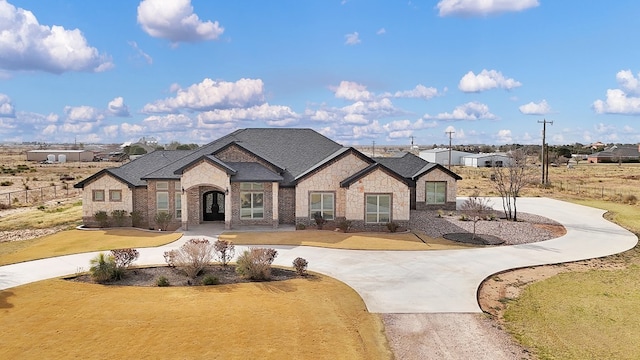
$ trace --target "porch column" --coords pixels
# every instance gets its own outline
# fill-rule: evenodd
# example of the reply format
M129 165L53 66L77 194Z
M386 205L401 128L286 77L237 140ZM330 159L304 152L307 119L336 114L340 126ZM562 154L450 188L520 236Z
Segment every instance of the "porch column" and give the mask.
M279 189L279 185L277 182L273 182L272 185L272 222L273 228L278 228L279 220L278 206L279 194L278 195Z
M224 200L225 198L225 230L230 230L231 228L232 214L232 193L230 180L230 176L227 176L225 195Z
M182 229L186 231L187 229L188 231L188 221L189 217L188 204L187 205L188 199L187 193L188 192L183 189L182 188L181 199L181 211Z

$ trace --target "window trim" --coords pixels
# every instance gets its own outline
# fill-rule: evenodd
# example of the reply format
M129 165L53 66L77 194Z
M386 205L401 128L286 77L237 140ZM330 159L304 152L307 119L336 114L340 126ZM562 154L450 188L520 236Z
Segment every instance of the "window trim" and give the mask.
M105 190L103 189L95 189L93 190L92 191L92 201L97 202L105 202ZM96 194L102 194L101 197L103 198L99 199L97 198Z
M110 190L109 191L109 201L112 202L122 202L122 190L120 189L112 189ZM113 194L117 194L116 193L120 194L118 199L114 199L114 198Z
M425 184L425 204L430 205L445 205L447 202L447 189L448 185L446 181L426 181ZM443 198L443 202L437 202L435 198L438 193L437 192L437 185L440 184L443 186L443 193L444 197ZM433 192L434 194L434 200L433 202L429 202L429 185L433 183L435 187Z
M393 193L364 193L364 220L365 224L382 224L394 221L393 220ZM389 199L389 213L384 212L380 212L380 200L379 200L381 196L387 196ZM377 199L377 203L376 205L377 209L375 213L369 212L367 208L368 203L367 198L374 195ZM369 222L366 216L370 214L376 214L376 222ZM388 214L388 220L383 222L380 221L380 214Z
M335 192L325 191L313 191L309 193L308 201L309 199L309 218L312 219L314 218L314 214L318 211L322 213L324 219L328 221L332 221L336 219L335 209L336 205L335 201L336 195L335 197ZM320 201L321 207L320 209L312 209L312 195L320 195L321 197ZM324 208L325 202L325 196L329 195L331 196L331 202L330 200L331 208ZM326 211L331 211L332 214L330 218L326 217L325 214Z

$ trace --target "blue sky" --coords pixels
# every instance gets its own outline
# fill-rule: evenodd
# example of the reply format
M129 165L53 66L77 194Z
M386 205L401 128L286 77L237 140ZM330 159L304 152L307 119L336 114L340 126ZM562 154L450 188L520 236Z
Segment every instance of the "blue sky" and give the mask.
M0 0L0 142L20 141L118 143L153 136L161 142L206 143L241 127L310 127L343 144L409 144L413 135L415 144L448 144L447 131L453 131L453 144L541 144L542 119L554 122L547 129L548 143L640 143L640 49L636 42L640 1L568 0L488 0L394 1L348 0L266 1L148 0L138 1Z

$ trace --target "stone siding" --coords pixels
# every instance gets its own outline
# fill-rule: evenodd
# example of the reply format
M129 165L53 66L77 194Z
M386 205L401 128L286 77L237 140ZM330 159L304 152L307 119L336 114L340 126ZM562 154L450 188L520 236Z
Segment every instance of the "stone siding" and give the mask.
M392 208L391 221L398 222L410 220L410 189L405 183L388 174L384 171L380 169L376 169L349 187L346 192L346 202L347 206L346 219L353 221L365 221L365 195L370 194L391 194L391 204Z
M439 209L456 210L457 181L449 175L440 169L435 169L419 177L416 181L416 210L435 210ZM426 182L430 182L433 181L441 181L447 183L446 190L446 204L426 204Z
M85 185L82 194L83 207L82 211L83 225L90 227L94 227L99 225L94 218L95 213L99 211L105 211L110 216L112 211L117 210L125 210L128 216L133 210L133 192L127 184L112 176L105 174ZM121 201L110 201L109 190L121 190ZM93 201L93 190L104 190L104 201ZM126 221L125 225L130 226L130 218L128 217Z

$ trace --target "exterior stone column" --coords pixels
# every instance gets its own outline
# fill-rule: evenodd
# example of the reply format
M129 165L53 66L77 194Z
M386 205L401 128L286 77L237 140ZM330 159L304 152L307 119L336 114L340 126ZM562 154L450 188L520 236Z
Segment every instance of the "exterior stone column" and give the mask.
M278 193L279 189L279 185L277 182L273 182L272 185L272 222L273 228L278 228L279 220L279 215L278 211L279 209L278 205L279 195Z
M188 208L188 199L187 192L183 189L182 188L181 199L181 210L182 229L186 231L188 228L189 213Z
M225 230L230 230L231 228L232 216L232 196L231 189L230 176L227 176L226 187L224 191L225 191Z

